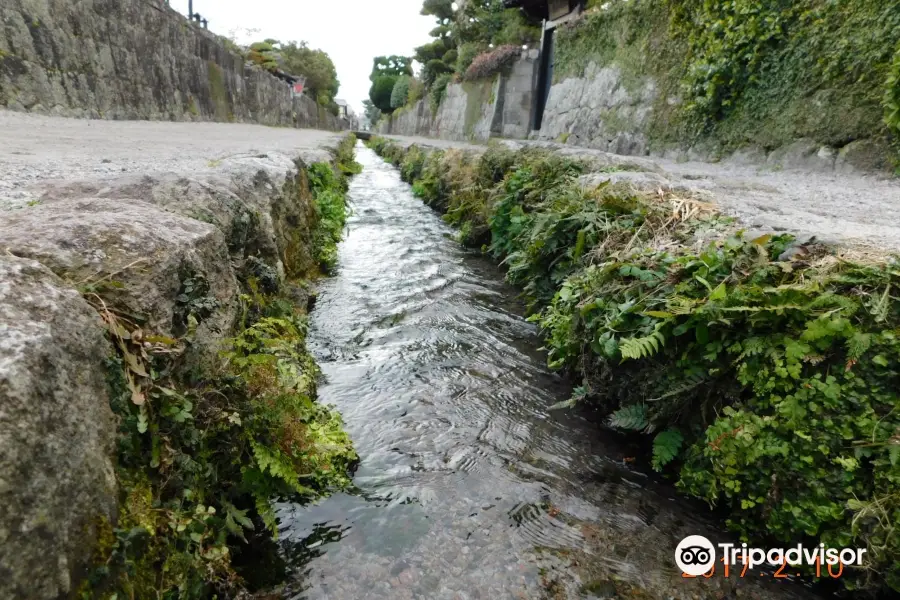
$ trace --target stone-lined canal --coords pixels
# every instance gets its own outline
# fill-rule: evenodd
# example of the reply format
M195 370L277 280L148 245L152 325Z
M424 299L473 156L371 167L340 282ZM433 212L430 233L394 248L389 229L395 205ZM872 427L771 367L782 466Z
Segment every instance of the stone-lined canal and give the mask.
M570 395L567 383L547 370L536 330L524 320L516 291L503 283L501 272L488 262L463 250L453 238L453 230L412 194L395 170L362 145L356 150L365 170L350 183L352 215L336 276L323 282L311 319L310 344L324 372L319 399L340 409L362 460L355 478L358 493L337 495L313 507L279 504L282 543L297 572L289 597L317 599L402 598L444 599L559 598L774 598L815 597L798 584L756 573L753 578L683 579L673 564L676 543L690 533L722 538L716 519L704 507L673 498L675 491L628 467L626 448L611 434L576 411L548 411L549 407Z

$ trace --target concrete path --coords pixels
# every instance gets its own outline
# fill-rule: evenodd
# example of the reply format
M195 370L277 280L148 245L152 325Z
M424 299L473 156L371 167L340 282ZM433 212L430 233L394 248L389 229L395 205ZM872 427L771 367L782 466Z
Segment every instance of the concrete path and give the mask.
M503 140L503 144L515 148L526 146L552 148L567 155L591 157L601 164L626 169L638 183L701 193L719 205L724 213L736 216L748 229L793 232L804 238L814 236L820 240L845 246L876 249L880 252L900 252L900 180L886 175L875 175L774 171L756 166L725 161L716 164L695 162L680 163L663 159L616 155L596 150L543 142L530 142ZM432 147L481 149L485 147L462 142L398 136L387 136L405 144L415 143Z
M46 185L60 182L111 179L127 174L138 175L159 173L198 174L215 170L222 160L241 156L250 157L272 152L292 157L301 156L308 160L324 160L326 147L335 146L343 134L323 131L268 127L242 124L82 120L41 116L0 110L0 211L37 201Z
M111 179L127 174L179 173L201 174L216 170L220 162L228 158L251 157L271 152L314 160L324 159L324 149L337 143L341 133L237 124L81 120L39 116L0 110L0 211L38 201L46 187L68 181ZM643 184L704 194L753 230L784 230L838 244L900 252L900 179L871 175L774 171L739 163L678 163L668 160L616 155L595 150L549 143L504 140L509 147L534 146L552 148L568 155L591 157L602 164L627 170L620 174ZM436 139L390 136L406 144L416 143L432 147L481 149L485 146Z

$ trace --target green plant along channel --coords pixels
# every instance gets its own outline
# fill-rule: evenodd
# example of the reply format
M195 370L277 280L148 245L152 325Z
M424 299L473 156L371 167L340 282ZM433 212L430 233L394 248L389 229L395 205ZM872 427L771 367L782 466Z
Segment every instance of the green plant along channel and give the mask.
M849 588L900 589L900 467L900 267L895 260L871 264L848 262L821 246L797 246L789 235L769 235L748 239L735 224L689 199L661 198L606 184L587 190L576 178L588 167L574 160L535 150L512 151L492 146L480 154L401 147L377 137L370 146L399 169L416 194L459 228L461 242L489 253L506 266L508 280L521 286L546 340L550 366L573 374L582 381L569 405L581 400L601 407L616 428L647 434L651 466L676 478L679 489L729 510L729 525L748 541L867 547L869 560L864 569L846 570L841 580Z
M102 289L83 290L106 322L117 353L109 359L109 380L113 407L120 424L117 473L121 498L117 523L103 523L94 569L79 593L85 598L177 599L182 600L233 596L261 581L245 568L247 556L263 550L248 547L248 541L271 546L276 524L269 502L275 497L309 502L349 486L349 471L358 459L337 412L315 401L318 369L305 347L306 308L288 299L303 281L280 281L274 268L250 255L238 275L243 288L241 316L232 337L197 366L182 359L194 347L196 327L217 308L202 274L186 273L178 304L179 340L142 331L140 319L118 313L107 306ZM333 266L336 245L344 228L346 175L357 171L351 135L336 152L335 165L317 162L307 168L316 211L309 244L324 271Z

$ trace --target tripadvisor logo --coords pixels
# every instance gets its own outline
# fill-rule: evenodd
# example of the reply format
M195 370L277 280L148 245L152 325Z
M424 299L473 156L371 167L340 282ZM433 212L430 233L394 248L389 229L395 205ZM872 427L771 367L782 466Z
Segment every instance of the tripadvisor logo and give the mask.
M707 538L697 535L692 535L683 539L678 545L675 552L675 562L685 575L698 576L708 573L713 566L715 561L715 549L712 543Z
M787 566L807 565L816 567L816 576L822 576L823 570L827 570L828 575L833 578L840 577L844 566L861 566L866 549L842 548L827 548L822 544L808 548L800 544L790 548L774 548L766 550L759 548L750 547L746 544L720 543L716 545L703 536L692 535L683 539L675 549L675 561L685 577L712 576L715 571L717 547L724 567L723 573L726 578L732 572L729 566L742 565L743 569L739 571L741 578L750 570L757 566L768 565L780 568L773 577L787 577L790 573L783 573Z

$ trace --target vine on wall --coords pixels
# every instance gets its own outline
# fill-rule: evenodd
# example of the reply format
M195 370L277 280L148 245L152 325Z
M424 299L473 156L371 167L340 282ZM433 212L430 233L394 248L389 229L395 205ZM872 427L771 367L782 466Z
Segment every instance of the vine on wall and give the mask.
M559 32L556 69L559 77L581 76L587 64L617 65L629 76L654 76L663 92L656 107L655 135L667 141L683 143L698 135L709 136L731 149L751 142L770 149L805 136L837 147L862 138L882 138L889 131L895 131L896 78L891 77L897 45L900 40L900 0L798 0L731 0L725 3L711 0L611 0L591 9L581 20Z

